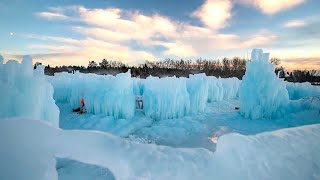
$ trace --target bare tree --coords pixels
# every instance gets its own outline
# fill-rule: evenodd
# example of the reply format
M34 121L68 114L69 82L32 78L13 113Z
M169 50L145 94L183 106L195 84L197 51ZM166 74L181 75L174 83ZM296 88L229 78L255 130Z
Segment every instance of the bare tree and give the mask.
M96 62L94 61L90 61L88 65L88 68L96 68L98 66Z
M281 62L282 61L278 58L272 58L271 57L270 62L276 66L280 64Z

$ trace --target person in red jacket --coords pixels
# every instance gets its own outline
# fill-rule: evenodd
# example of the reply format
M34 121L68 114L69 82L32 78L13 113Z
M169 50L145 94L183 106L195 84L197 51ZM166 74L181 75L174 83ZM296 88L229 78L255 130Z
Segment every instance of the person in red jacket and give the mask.
M85 105L84 100L82 97L80 100L80 113L81 115L84 111L84 107Z
M85 103L83 98L81 98L80 101L80 107L72 110L74 111L72 112L79 112L77 113L81 114L85 112Z

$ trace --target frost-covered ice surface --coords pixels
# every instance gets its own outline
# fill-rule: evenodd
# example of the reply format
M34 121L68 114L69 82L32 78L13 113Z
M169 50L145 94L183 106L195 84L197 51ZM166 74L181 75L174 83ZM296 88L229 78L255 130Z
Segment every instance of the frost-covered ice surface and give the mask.
M51 82L54 88L54 99L58 102L68 102L73 109L79 107L80 98L84 98L87 112L93 114L102 114L112 116L116 118L130 118L134 116L135 104L134 100L133 87L131 76L130 72L118 74L116 77L111 75L103 76L92 74L86 74L78 73L74 74L62 73L56 73L54 77L48 77L49 82Z
M74 180L72 179L79 180L115 180L115 179L112 173L109 169L95 165L84 163L83 163L69 159L61 158L57 158L56 164L56 168L58 175L58 179L61 180Z
M316 86L310 85L312 84L308 82L302 83L294 83L286 82L286 89L288 90L289 96L290 99L295 100L306 97L319 96L320 94L320 88Z
M247 135L260 133L266 131L271 131L283 128L299 126L309 124L320 123L319 107L312 107L312 105L320 104L320 101L316 102L313 98L300 100L298 103L300 109L301 104L305 104L305 109L287 115L281 118L269 120L264 119L256 120L247 119L240 115L239 111L235 110L234 107L239 105L239 101L235 100L221 101L208 104L204 113L196 115L158 121L144 116L141 111L137 111L134 119L115 119L109 116L85 114L80 116L71 112L71 107L67 104L58 104L61 110L60 127L64 129L76 129L97 130L107 132L126 138L141 139L141 142L146 143L151 142L160 145L165 145L175 147L204 147L213 151L216 145L209 139L214 136L220 137L225 134L235 132Z
M188 92L186 83L187 79L183 78L168 77L164 78L152 77L148 77L144 83L143 97L144 103L144 112L146 116L158 120L172 118L177 118L182 117L190 113L190 96Z
M263 53L262 49L254 49L251 54L251 61L247 63L246 67L246 71L241 83L239 91L239 97L241 109L241 113L247 118L256 119L265 118L272 119L270 118L280 117L284 115L287 106L289 102L289 95L284 83L278 78L274 72L274 65L269 62L269 53Z
M318 141L320 137L320 125L312 125L269 132L251 136L246 136L238 134L228 134L220 138L215 152L209 151L203 148L175 148L150 144L144 144L128 141L110 134L86 131L69 131L57 129L41 121L22 119L13 119L0 121L0 142L1 146L0 153L1 164L0 179L57 179L56 162L56 157L72 159L84 163L90 164L109 169L116 179L210 179L214 178L223 179L320 179L320 145Z
M24 56L21 64L16 61L10 60L3 65L3 59L0 55L0 118L17 117L27 117L35 119L44 120L49 122L53 124L54 126L59 127L59 110L54 101L53 96L53 89L50 83L48 83L44 74L44 66L38 66L36 70L33 70L32 59L30 56Z
M113 76L103 76L77 73L73 74L58 73L53 77L45 77L41 66L33 71L28 58L20 64L12 60L5 64L0 63L0 75L1 98L5 100L3 108L7 111L0 110L0 179L152 179L320 179L320 142L320 88L306 83L300 84L286 83L275 76L272 65L267 62L267 55L263 55L261 50L254 50L243 81L233 78L225 79L205 76L204 74L192 75L188 78L169 77L165 78L149 77L145 79L131 78L129 72ZM87 113L83 114L72 113L72 109L78 107L80 98L84 98ZM135 109L135 96L143 97L144 109ZM18 104L30 100L29 105ZM26 111L21 106L28 106ZM234 108L240 106L240 111ZM54 93L49 82L53 85ZM54 120L56 127L52 126Z

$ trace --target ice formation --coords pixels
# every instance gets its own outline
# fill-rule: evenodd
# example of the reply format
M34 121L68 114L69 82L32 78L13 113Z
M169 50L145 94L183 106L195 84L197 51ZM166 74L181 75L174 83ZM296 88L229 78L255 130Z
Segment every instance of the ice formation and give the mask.
M35 119L44 120L49 122L55 126L59 127L59 110L54 101L53 96L53 89L50 83L48 83L45 77L44 72L44 66L37 66L37 69L33 70L32 59L30 56L24 56L21 64L14 60L10 60L5 64L3 64L3 59L4 58L0 57L0 96L1 101L0 106L0 118L15 117L26 117Z
M236 78L219 79L201 74L192 75L188 78L180 78L172 77L160 78L151 76L146 79L130 78L130 72L126 73L115 76L105 76L90 74L74 73L76 74L64 73L57 73L52 77L48 77L54 88L54 99L59 103L70 103L73 108L78 107L81 96L85 99L85 103L88 113L97 114L103 114L113 116L117 118L131 118L134 114L135 101L134 97L143 98L143 109L146 116L159 120L164 119L179 118L183 116L200 113L204 111L208 100L209 102L233 99L237 97L240 81Z
M162 119L179 118L183 116L201 113L205 110L208 100L209 102L234 99L238 97L238 92L240 81L236 78L228 78L224 79L207 76L204 74L195 74L197 75L192 75L188 78L180 78L172 77L160 78L151 76L144 80L140 79L134 79L134 94L139 95L143 95L144 101L144 111L147 116L157 119Z
M263 53L262 49L253 49L251 56L251 61L247 63L246 72L242 80L239 91L240 109L242 114L247 118L255 119L264 118L270 119L271 118L278 117L283 114L289 102L289 96L286 87L285 83L278 78L274 72L274 65L269 62L269 53Z
M296 83L286 82L286 88L288 91L290 99L295 100L306 97L319 96L320 96L320 88L316 86L310 85L312 84L308 82L302 83Z
M144 83L145 79L136 78L132 78L133 83L133 87L134 95L138 96L142 96L144 91Z
M320 137L320 125L312 125L286 129L249 136L237 134L228 134L219 138L216 153L200 148L174 148L152 144L142 144L125 140L110 134L86 131L68 131L57 129L39 121L20 119L13 119L0 121L0 142L1 146L0 153L0 179L31 179L36 180L57 179L57 174L55 166L55 157L69 158L81 162L108 168L116 179L216 179L309 179L320 179L320 145L317 141Z
M206 106L206 105L208 98L208 83L206 75L204 73L202 74L190 75L188 79L187 80L187 89L189 93L190 101L190 113L192 114L196 114L200 112L203 112Z
M145 79L143 96L144 102L144 111L146 116L153 118L157 120L175 118L181 117L189 114L190 110L190 97L188 91L187 92L186 79L184 78L169 77L163 78L153 77L149 76L146 80Z
M238 97L239 88L240 84L241 81L239 79L235 78L227 78L221 79L223 78L217 78L213 76L208 76L208 102L212 102L217 101L234 99Z
M74 108L80 107L80 99L84 98L85 103L85 107L88 113L97 114L102 114L115 117L116 119L123 118L133 118L135 111L135 97L133 93L133 85L130 72L122 73L115 76L108 75L104 76L92 74L86 74L78 73L74 74L64 73L56 73L54 77L48 77L50 82L52 83L55 90L54 98L58 102L68 102Z

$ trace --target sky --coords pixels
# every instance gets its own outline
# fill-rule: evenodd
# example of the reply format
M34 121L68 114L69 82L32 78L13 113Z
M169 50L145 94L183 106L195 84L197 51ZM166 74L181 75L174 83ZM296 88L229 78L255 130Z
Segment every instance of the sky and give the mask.
M20 60L23 55L31 55L34 62L41 62L46 65L56 66L65 65L82 65L87 66L88 62L93 60L98 62L104 59L117 60L130 65L142 63L146 60L152 61L163 60L167 58L180 59L196 59L200 58L215 59L238 57L247 58L253 48L263 48L265 52L270 52L270 56L280 58L282 64L287 70L300 69L320 69L320 0L314 0L162 0L93 0L89 1L79 0L57 0L53 1L41 0L0 0L0 53L6 60L15 59Z

